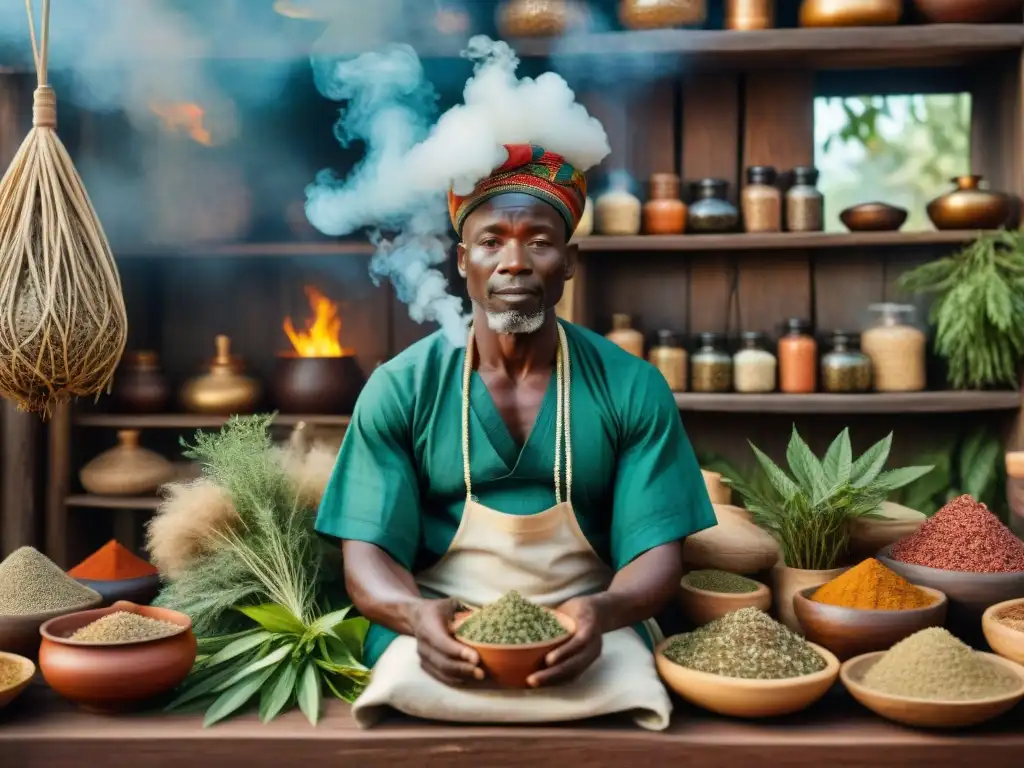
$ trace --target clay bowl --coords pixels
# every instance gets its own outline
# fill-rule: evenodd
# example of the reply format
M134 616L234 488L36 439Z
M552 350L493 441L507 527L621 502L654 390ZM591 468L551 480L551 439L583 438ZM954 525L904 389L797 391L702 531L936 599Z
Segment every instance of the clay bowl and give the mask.
M982 616L982 629L986 640L991 648L996 654L1019 664L1024 664L1024 631L1012 628L998 621L997 617L1004 611L1012 607L1024 604L1024 599L1015 599L1002 602L989 607Z
M365 378L355 358L351 356L333 357L300 357L292 355L280 355L277 360L272 386L272 393L277 407L282 413L297 414L350 414L365 382Z
M904 209L879 202L871 202L852 206L842 211L839 216L843 224L851 231L897 231L902 227L908 216L908 211Z
M670 637L657 646L655 653L657 669L663 681L686 701L721 715L748 718L772 717L790 714L803 710L819 700L833 685L839 674L840 662L830 651L815 644L809 644L826 660L827 668L813 674L778 680L762 680L728 677L689 669L670 661L664 654L664 650L673 638Z
M924 628L943 626L948 602L946 596L938 590L920 587L936 600L933 604L922 608L905 610L868 610L841 607L812 601L811 597L818 587L811 587L795 593L794 610L808 640L825 647L842 660L874 651L886 650L896 643Z
M78 578L77 581L99 593L103 597L103 606L108 606L118 601L123 600L143 605L147 605L154 600L161 588L161 583L159 575L152 575L132 579L114 580L95 580Z
M35 673L36 668L34 663L29 659L16 654L0 652L0 660L5 660L20 665L21 673L15 682L4 688L0 688L0 710L9 704L28 687Z
M857 701L881 717L906 725L930 728L955 728L976 725L992 719L1012 709L1024 696L1024 669L1015 663L990 653L980 653L992 663L1002 665L1020 677L1020 684L1016 691L996 697L967 701L930 700L896 696L871 690L861 683L865 674L881 657L886 651L880 651L854 657L843 663L840 673L842 682Z
M37 657L40 645L40 627L49 620L75 612L95 608L102 605L103 599L98 593L92 601L70 609L65 608L32 614L16 615L0 615L0 651L14 653L34 659Z
M189 617L179 612L120 601L109 607L75 613L48 621L39 630L43 637L39 654L39 667L46 682L60 695L89 710L100 712L114 712L137 709L143 704L171 691L181 683L190 671L196 658L197 646ZM102 644L73 641L68 638L80 628L104 616L119 611L127 611L176 624L182 628L178 634L151 640Z
M684 576L680 584L680 601L685 615L695 624L699 626L706 624L730 612L749 607L754 607L768 613L772 602L772 594L767 586L759 583L758 591L747 593L723 593L704 590L693 587Z
M566 630L566 634L556 639L540 643L513 645L502 645L471 642L461 638L455 638L460 642L478 651L481 665L487 675L489 680L503 688L527 688L527 677L542 668L545 656L552 650L568 640L575 631L575 623L573 619L557 611L550 611ZM453 634L468 619L472 612L463 612L456 615L451 627Z
M1020 22L1022 0L914 0L914 4L922 16L931 23L953 23L970 24L1008 22Z

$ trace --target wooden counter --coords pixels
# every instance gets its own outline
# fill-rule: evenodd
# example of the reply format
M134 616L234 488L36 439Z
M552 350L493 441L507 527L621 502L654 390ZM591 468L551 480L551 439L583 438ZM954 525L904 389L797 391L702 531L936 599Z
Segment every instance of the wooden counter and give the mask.
M38 685L0 714L0 765L15 768L98 768L105 765L139 768L283 768L287 766L343 766L347 768L512 768L626 767L743 768L747 766L778 768L902 768L906 766L949 767L974 764L988 768L1022 765L1024 758L1024 705L992 724L960 733L929 734L885 723L857 705L838 689L808 713L768 723L732 721L678 705L674 725L665 733L648 733L623 720L604 720L582 725L535 728L434 725L397 717L367 732L357 729L344 705L331 705L317 729L312 727L295 711L265 726L249 715L204 730L198 717L157 715L112 717L90 715L74 710Z

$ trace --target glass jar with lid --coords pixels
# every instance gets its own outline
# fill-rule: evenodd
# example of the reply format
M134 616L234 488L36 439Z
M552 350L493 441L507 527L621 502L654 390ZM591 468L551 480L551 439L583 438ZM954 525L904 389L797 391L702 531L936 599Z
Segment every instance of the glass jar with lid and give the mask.
M856 393L870 391L872 367L870 358L857 348L858 337L854 334L836 330L832 332L829 351L822 356L821 365L822 389L830 393Z
M810 322L800 318L789 318L786 323L786 330L778 343L779 371L779 387L782 392L792 394L806 394L816 391L817 367L817 343L810 331Z
M732 358L726 349L723 335L716 333L707 332L698 334L699 343L698 348L692 357L692 391L697 392L708 393L729 392L732 388L733 364Z
M594 228L598 234L613 236L637 235L641 231L642 217L642 202L633 192L634 183L629 174L623 171L616 171L610 177L607 189L597 197L594 207Z
M688 227L693 233L705 234L726 233L735 231L739 222L739 211L727 200L728 182L720 179L706 178L697 183L696 199L688 208Z
M659 330L657 336L657 343L651 349L648 356L648 361L661 372L673 392L685 392L687 388L688 360L687 352L678 341L678 336L670 330Z
M632 327L632 319L629 314L621 313L614 313L612 319L612 330L606 334L606 338L637 357L643 357L644 345L644 334Z
M656 173L651 175L649 186L649 197L642 210L643 230L645 234L656 235L682 234L685 230L687 211L687 207L680 197L680 180L678 175L671 173Z
M733 374L735 391L742 393L766 393L774 391L776 386L777 359L767 348L767 338L764 333L752 331L742 333L741 340L742 348L733 356Z
M814 167L798 167L793 169L794 183L786 193L786 220L787 230L793 232L815 232L824 230L824 196L816 186L819 174Z
M747 183L742 192L742 208L745 231L752 233L771 233L780 232L782 228L782 194L776 183L778 174L774 168L769 166L752 166L747 169Z
M683 26L702 26L706 20L707 10L706 0L620 0L619 9L619 18L624 27L631 29L644 29L667 28Z
M563 35L569 29L572 11L570 0L504 0L496 12L498 30L503 37L549 37Z
M893 303L879 303L868 308L876 316L873 325L861 334L861 349L871 359L874 390L881 392L907 392L924 390L926 383L926 335L915 324L915 306Z

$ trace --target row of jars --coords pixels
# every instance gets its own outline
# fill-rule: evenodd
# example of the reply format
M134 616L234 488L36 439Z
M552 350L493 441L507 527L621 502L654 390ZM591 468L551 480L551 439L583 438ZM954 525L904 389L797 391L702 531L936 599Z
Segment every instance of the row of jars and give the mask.
M680 335L668 330L658 331L656 344L648 351L648 360L661 371L673 392L722 393L726 392L807 394L821 391L830 393L897 392L922 391L925 387L926 335L913 325L913 306L879 303L870 308L877 316L874 325L860 334L834 330L827 335L827 351L819 355L819 344L808 321L800 318L789 318L773 352L766 334L753 331L742 332L740 349L730 354L724 335L710 332L700 333L692 357L685 349ZM638 357L644 357L644 336L633 327L630 315L616 314L608 338Z
M599 196L583 217L575 234L578 238L595 232L604 235L674 235L686 233L709 234L735 232L742 225L745 232L758 233L782 232L784 223L787 232L822 232L824 224L824 197L817 188L818 171L811 167L797 167L791 173L792 183L784 193L776 169L766 166L753 166L747 169L747 183L741 193L741 212L728 199L728 182L720 179L706 178L695 183L695 192L689 205L682 200L680 178L677 174L659 173L651 175L649 183L650 197L644 204L624 186L613 187Z

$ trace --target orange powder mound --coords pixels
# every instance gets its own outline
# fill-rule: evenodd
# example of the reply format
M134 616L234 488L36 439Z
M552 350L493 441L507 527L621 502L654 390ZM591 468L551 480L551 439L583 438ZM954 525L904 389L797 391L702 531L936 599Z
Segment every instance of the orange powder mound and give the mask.
M111 540L101 548L70 570L67 574L74 578L104 581L131 579L155 575L158 573L157 569L145 560L135 555L115 540Z
M812 596L813 601L846 608L884 610L905 610L925 607L933 603L934 598L873 558L869 558L817 589Z

